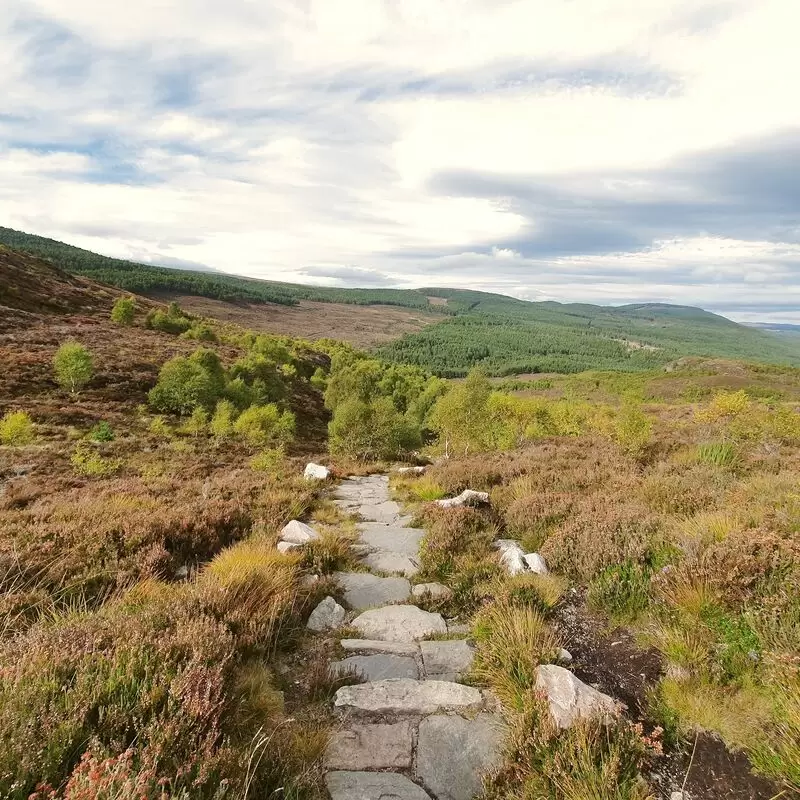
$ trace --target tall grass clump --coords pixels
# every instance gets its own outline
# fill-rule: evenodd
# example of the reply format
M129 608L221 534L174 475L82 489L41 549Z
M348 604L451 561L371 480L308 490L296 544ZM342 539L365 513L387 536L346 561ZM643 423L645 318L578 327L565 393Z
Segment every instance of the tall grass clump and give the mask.
M517 606L507 599L490 603L478 613L474 621L473 632L477 649L473 672L475 678L489 687L507 708L522 712L536 685L537 667L554 659L562 643L539 611L527 605Z

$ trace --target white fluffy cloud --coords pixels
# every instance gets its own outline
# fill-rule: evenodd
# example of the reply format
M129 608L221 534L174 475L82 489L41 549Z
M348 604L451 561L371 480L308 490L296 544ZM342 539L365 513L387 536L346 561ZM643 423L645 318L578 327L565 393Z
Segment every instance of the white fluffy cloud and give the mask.
M272 0L180 0L109 4L94 0L5 0L0 39L0 223L111 254L170 264L204 264L230 273L338 285L464 285L536 299L607 302L665 301L703 305L738 318L800 321L800 107L793 101L800 78L795 33L799 19L795 0L409 0Z

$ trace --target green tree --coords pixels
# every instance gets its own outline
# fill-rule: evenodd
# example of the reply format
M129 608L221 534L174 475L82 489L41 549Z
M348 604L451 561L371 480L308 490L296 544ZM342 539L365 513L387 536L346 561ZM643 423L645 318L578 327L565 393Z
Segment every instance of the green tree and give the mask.
M447 455L452 451L467 453L486 449L488 445L486 436L490 418L489 399L491 395L491 385L485 374L477 369L473 369L462 383L456 385L437 402L430 415L430 423L433 430L439 433L441 442Z
M158 382L148 394L150 404L158 411L183 415L190 414L199 407L209 410L213 409L225 388L225 375L217 354L213 351L201 348L188 357L176 356L165 363L160 370Z
M210 425L211 432L215 438L222 439L230 437L233 432L233 425L237 415L237 410L233 402L224 398L217 403Z
M391 399L387 397L377 399L370 403L357 399L348 400L338 405L329 426L329 450L335 455L366 460L397 458L421 445L420 427L414 421L397 411Z
M88 349L78 342L70 341L61 345L55 355L53 362L56 379L60 387L75 394L91 380L94 368L93 359Z
M136 306L134 298L130 297L124 298L120 297L115 303L110 314L111 321L120 326L129 326L134 322Z

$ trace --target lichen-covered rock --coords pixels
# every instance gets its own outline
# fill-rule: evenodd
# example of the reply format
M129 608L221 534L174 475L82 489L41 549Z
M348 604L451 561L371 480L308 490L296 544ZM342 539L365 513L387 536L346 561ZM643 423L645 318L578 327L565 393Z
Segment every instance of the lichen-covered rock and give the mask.
M548 574L548 570L544 558L538 553L531 553L524 555L524 561L530 571L536 574L543 575Z
M384 724L351 724L348 728L335 732L331 737L325 756L325 762L328 769L345 770L371 770L390 769L401 770L410 768L412 759L413 730L409 720Z
M609 720L619 714L619 706L611 697L582 682L570 671L560 666L550 664L538 666L536 688L546 695L551 715L560 729L570 728L578 719L598 717Z
M435 501L437 505L447 508L456 507L467 505L471 506L475 506L489 503L489 494L486 492L482 492L466 489L459 495L452 498L442 499Z
M449 598L453 593L449 587L437 582L430 582L415 585L412 589L412 595L417 598L428 596L432 598Z
M337 628L341 626L345 619L346 613L345 609L336 602L334 598L328 596L322 600L312 612L307 622L307 626L311 631L320 632Z

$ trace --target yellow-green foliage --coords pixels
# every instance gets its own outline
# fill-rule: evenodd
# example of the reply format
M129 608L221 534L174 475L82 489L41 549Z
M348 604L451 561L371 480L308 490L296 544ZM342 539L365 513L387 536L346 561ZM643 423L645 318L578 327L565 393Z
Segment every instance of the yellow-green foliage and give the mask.
M136 307L134 297L121 298L115 302L110 315L111 321L120 326L128 326L132 324L134 320Z
M231 436L233 432L233 425L237 415L237 410L233 403L228 400L220 400L217 404L210 425L211 432L216 438L223 439Z
M295 426L295 418L293 413L288 411L281 412L277 405L272 404L261 406L251 406L241 413L233 425L234 432L252 446L261 447L272 444L284 444L293 441Z
M750 399L744 389L736 392L721 392L714 396L705 408L698 412L698 417L701 421L710 422L721 420L729 420L743 413L750 405Z
M172 431L163 416L157 416L153 418L148 427L149 433L158 438L168 440L172 438Z
M561 645L558 637L538 610L528 605L516 605L511 599L494 601L479 612L475 619L473 630L477 650L473 671L475 678L489 687L507 708L521 712L535 689L537 666L553 660Z
M261 451L251 458L249 463L251 468L256 471L271 472L278 470L283 465L285 458L285 454L283 450L279 448L272 448Z
M78 342L70 341L61 345L54 356L53 363L56 380L61 387L75 394L88 383L93 374L94 368L93 358L87 348Z
M640 406L633 403L626 403L621 410L615 422L613 433L614 440L627 452L635 454L640 452L649 444L652 434L652 423L650 419L643 411Z
M209 418L208 412L203 408L198 406L193 411L190 417L180 428L180 433L197 437L206 432L208 426Z
M29 415L22 411L8 411L0 420L0 443L5 445L16 446L23 446L29 444L34 441L35 435L35 431L33 423Z
M80 442L69 460L78 474L88 477L105 477L113 474L121 468L123 463L122 459L105 458L87 442Z

